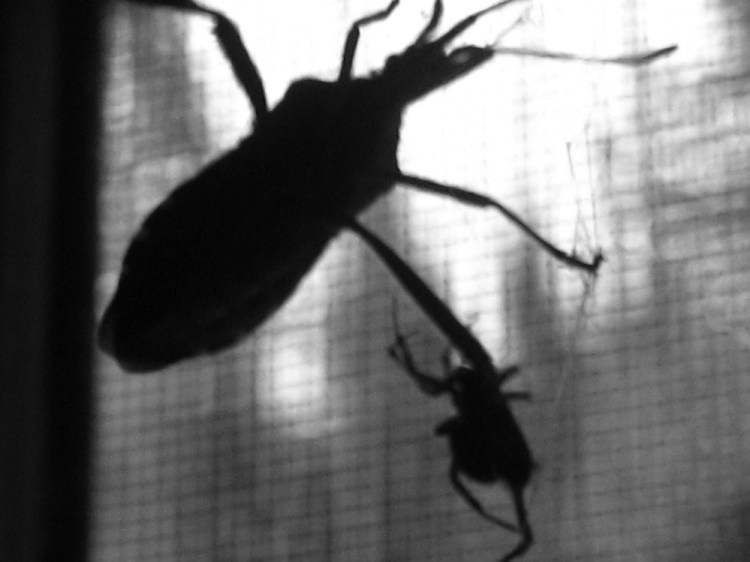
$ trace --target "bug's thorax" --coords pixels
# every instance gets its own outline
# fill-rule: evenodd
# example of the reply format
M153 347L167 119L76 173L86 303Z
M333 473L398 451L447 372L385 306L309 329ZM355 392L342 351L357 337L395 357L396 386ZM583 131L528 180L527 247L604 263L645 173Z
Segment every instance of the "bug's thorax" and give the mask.
M387 177L397 170L397 149L403 108L381 93L377 83L371 79L358 79L342 84L310 79L303 79L293 83L281 101L256 133L269 148L269 166L277 170L283 185L287 185L296 202L311 212L335 209L337 213L356 215L389 189L393 182Z

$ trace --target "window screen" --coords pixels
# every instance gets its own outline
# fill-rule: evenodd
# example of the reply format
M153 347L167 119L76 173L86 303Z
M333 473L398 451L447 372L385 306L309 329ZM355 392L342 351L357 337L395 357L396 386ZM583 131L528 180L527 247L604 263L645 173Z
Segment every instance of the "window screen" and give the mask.
M463 37L481 46L492 42L607 57L679 43L676 54L639 69L499 55L476 72L407 108L398 156L403 171L472 189L502 201L558 245L590 259L600 248L606 260L595 278L557 264L498 214L399 187L370 208L361 219L403 255L488 348L498 366L517 363L523 370L506 388L531 392L531 401L512 404L539 466L525 495L536 540L525 559L594 561L745 560L750 556L750 356L750 219L748 210L749 10L741 0L530 0L486 18ZM481 519L450 487L448 445L432 429L454 413L448 398L426 398L387 355L399 324L421 368L440 375L447 344L368 248L352 234L342 233L280 312L249 338L228 351L147 375L126 374L107 355L99 357L92 549L96 561L494 561L516 543L518 537ZM145 215L173 189L252 131L252 114L204 17L118 2L110 7L105 93L99 294L100 313L114 291L125 249ZM277 1L227 0L210 4L235 19L261 72L272 107L301 75L335 80L347 30L353 20L386 6L382 0ZM355 63L356 74L367 75L412 41L432 13L430 0L404 0L389 19L364 28ZM490 512L513 520L512 505L503 486L470 486ZM446 0L442 29L488 3ZM269 189L247 178L247 189Z

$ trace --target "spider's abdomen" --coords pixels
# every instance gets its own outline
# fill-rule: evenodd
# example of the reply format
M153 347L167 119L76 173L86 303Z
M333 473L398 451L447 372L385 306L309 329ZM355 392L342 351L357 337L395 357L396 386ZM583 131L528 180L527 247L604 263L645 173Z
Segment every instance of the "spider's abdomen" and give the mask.
M530 449L519 427L507 406L499 404L488 410L479 407L474 413L463 412L462 416L453 418L439 427L438 433L446 435L449 439L454 458L459 470L477 482L491 483L503 480L519 490L527 485L534 467Z

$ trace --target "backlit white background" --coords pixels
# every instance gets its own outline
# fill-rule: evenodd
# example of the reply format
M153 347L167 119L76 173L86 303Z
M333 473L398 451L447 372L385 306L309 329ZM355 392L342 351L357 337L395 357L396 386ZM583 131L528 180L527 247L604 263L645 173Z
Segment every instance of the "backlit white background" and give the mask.
M498 215L400 188L365 214L364 221L394 245L473 330L501 365L516 362L524 369L512 386L532 392L534 401L513 406L540 465L526 496L537 541L526 560L742 561L750 555L750 379L746 371L750 342L750 225L747 194L748 156L750 10L740 0L532 1L489 17L464 36L469 43L488 44L522 15L525 21L507 33L504 43L605 56L679 43L676 54L642 69L499 56L474 74L412 106L406 113L399 158L403 171L471 188L509 205L562 248L590 256L601 247L606 259L596 281L557 265ZM364 245L346 233L338 238L293 298L274 319L236 349L147 376L126 375L106 356L100 358L93 533L93 560L351 561L497 560L517 538L481 520L453 491L448 480L449 452L431 429L452 413L448 399L426 399L386 356L394 335L391 312L394 300L420 364L438 373L445 343ZM106 91L100 297L102 308L114 289L125 246L148 211L173 187L232 146L251 129L252 114L211 34L210 20L115 2L110 9ZM335 79L348 26L358 17L384 7L385 1L228 1L211 3L237 21L262 75L272 107L295 77ZM365 76L416 36L431 12L431 1L405 0L388 20L363 29L354 71ZM512 517L505 491L499 486L472 488L494 512ZM446 0L443 28L486 3Z

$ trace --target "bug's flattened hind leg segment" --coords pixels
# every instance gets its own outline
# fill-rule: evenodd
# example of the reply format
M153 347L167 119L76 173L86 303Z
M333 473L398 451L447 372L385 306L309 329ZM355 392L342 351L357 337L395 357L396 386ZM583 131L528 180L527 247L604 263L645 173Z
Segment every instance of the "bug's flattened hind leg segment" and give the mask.
M254 110L257 122L261 120L268 114L268 105L263 83L259 72L246 49L236 26L230 19L220 12L203 6L191 0L129 0L134 3L143 5L167 7L202 14L213 18L215 23L214 32L221 48L228 60L237 80L246 93Z
M387 18L399 4L399 0L392 0L387 8L356 20L352 25L347 35L339 74L338 81L342 82L350 79L353 65L354 58L360 35L360 28L371 23L382 20Z
M519 532L519 528L515 525L509 523L504 520L489 513L465 485L461 480L459 474L458 467L455 461L451 465L449 474L451 483L458 494L468 503L470 507L482 517L495 524L510 531Z

